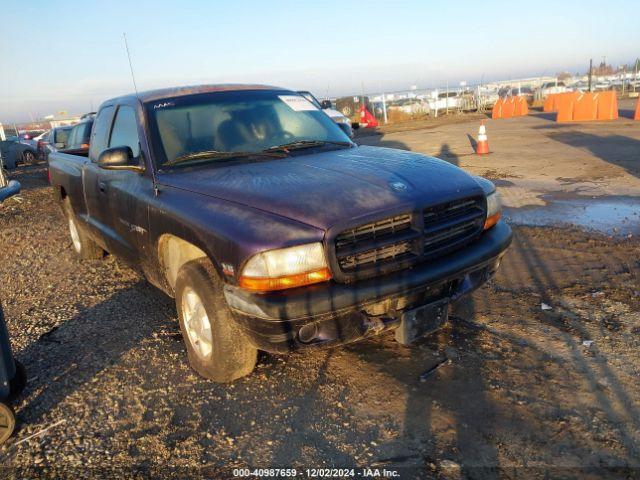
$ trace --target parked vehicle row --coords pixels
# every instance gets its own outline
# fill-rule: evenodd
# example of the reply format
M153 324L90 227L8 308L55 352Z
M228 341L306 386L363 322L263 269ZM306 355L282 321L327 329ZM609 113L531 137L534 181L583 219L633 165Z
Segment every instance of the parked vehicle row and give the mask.
M50 153L66 148L70 132L74 128L71 126L65 126L63 127L58 127L51 130L42 138L38 145L38 151L41 157L46 161L48 161L48 157Z
M107 251L140 269L150 282L174 298L189 362L198 373L217 381L230 381L253 371L258 351L284 352L344 344L392 329L400 343L407 345L438 328L446 320L449 305L487 281L495 272L511 240L511 230L501 219L500 199L493 184L444 161L413 152L355 145L343 124L337 124L299 93L271 87L226 85L168 89L115 98L102 103L94 119L87 155L53 151L49 157L51 184L65 214L73 247L84 258L99 258Z
M3 148L3 161L5 168L10 169L14 168L19 164L32 164L36 162L38 154L37 153L37 149L29 139L25 139L24 136L14 136L7 136Z

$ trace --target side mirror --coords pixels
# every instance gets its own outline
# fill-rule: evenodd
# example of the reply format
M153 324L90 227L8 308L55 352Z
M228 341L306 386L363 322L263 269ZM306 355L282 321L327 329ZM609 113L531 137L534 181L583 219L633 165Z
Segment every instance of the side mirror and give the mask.
M131 148L127 146L123 146L121 147L115 147L104 150L100 155L98 159L98 163L99 167L108 170L129 170L141 172L145 169L137 165L133 165L133 154Z
M333 108L332 104L330 100L323 100L321 103L321 108L324 109L331 109Z

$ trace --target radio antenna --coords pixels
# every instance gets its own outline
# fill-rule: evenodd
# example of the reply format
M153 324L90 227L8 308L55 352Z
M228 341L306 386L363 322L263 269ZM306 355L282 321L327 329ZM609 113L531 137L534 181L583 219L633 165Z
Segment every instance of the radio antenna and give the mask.
M127 33L123 33L124 42L127 55L131 73L134 89L136 96L138 96L138 92L136 83L130 54L127 41L126 34Z
M126 51L129 63L134 89L137 98L141 102L138 92L133 68L130 53L126 36L126 33L123 32L123 37ZM153 189L155 196L158 196L160 191L159 190L155 172L153 166L150 169L151 178L152 178ZM142 149L141 151L141 156L144 156Z

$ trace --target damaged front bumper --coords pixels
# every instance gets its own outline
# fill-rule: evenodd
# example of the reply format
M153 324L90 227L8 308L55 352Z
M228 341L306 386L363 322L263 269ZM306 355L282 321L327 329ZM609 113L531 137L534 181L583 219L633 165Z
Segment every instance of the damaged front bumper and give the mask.
M328 346L348 343L403 325L396 337L403 343L410 343L416 320L415 308L432 305L431 312L438 312L439 305L446 305L473 291L487 281L496 271L512 237L511 228L502 220L474 243L459 251L404 271L350 284L330 282L292 290L263 294L250 292L230 285L225 286L225 296L236 320L250 341L259 349L276 353L317 346ZM439 325L436 317L433 326L425 325L418 329L423 334ZM411 319L412 325L407 325L407 318Z

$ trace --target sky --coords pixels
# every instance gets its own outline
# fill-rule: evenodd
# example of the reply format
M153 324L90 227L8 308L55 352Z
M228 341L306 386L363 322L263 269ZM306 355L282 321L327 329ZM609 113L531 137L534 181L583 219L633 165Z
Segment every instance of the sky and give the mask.
M126 33L139 91L162 87L208 83L261 83L311 91L320 97L407 89L413 85L424 88L492 80L555 74L563 70L586 72L590 57L598 64L604 56L613 65L634 61L640 54L640 32L636 15L629 15L629 10L603 1L539 0L535 2L398 0L379 1L239 0L230 1L200 0L113 0L109 1L43 0L0 0L0 122L25 121L63 110L73 114L94 110L106 99L134 91L122 34Z

